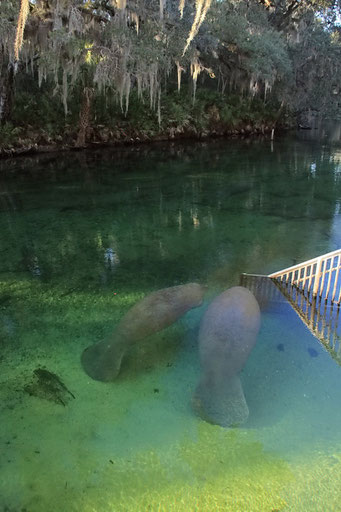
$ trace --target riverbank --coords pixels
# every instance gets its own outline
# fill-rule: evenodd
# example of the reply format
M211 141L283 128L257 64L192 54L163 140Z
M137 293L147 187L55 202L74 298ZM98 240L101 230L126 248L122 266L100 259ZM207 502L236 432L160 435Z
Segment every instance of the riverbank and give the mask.
M49 104L36 101L33 106L22 104L20 109L13 111L13 116L10 122L0 126L0 158L6 158L24 154L42 153L136 144L154 142L192 139L197 140L222 137L233 138L256 136L269 136L273 129L277 132L289 129L296 125L292 115L284 111L276 104L268 104L256 99L242 98L231 95L225 96L211 91L203 90L198 92L194 103L189 92L165 94L157 111L150 109L150 105L141 101L132 93L128 112L122 112L119 104L112 102L105 108L102 103L94 102L91 110L84 119L76 107L65 116L60 110L60 106L53 98Z
M72 138L69 142L60 137L56 140L47 138L42 134L36 133L34 137L28 138L23 141L20 139L13 144L7 145L0 147L0 158L3 159L26 155L72 151L78 151L84 149L92 149L92 148L125 146L146 143L187 140L202 140L220 138L227 138L231 139L236 138L271 136L272 130L276 131L273 125L267 125L259 128L254 128L247 126L244 128L228 130L224 131L198 132L194 130L183 133L167 134L159 134L152 136L136 131L127 135L123 131L119 131L118 136L110 131L106 130L101 131L101 127L95 127L96 134L82 146L76 145ZM283 127L278 130L283 132Z

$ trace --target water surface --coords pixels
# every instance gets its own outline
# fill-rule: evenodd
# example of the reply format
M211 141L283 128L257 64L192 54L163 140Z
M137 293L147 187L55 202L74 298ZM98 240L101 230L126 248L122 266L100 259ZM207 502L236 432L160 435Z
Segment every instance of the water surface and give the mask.
M194 415L190 400L200 375L197 347L198 324L209 301L221 291L238 283L240 272L266 274L341 247L341 147L320 142L290 138L276 141L225 141L147 146L21 159L0 162L0 444L0 510L57 511L201 511L205 510L244 511L341 511L341 438L341 370L286 303L264 309L261 330L254 350L241 376L251 416L243 428L227 429L205 423ZM193 281L209 285L204 306L193 310L173 326L133 348L125 360L118 380L108 385L90 380L78 362L84 348L108 336L127 309L152 290ZM29 393L37 367L56 373L73 394L64 405Z

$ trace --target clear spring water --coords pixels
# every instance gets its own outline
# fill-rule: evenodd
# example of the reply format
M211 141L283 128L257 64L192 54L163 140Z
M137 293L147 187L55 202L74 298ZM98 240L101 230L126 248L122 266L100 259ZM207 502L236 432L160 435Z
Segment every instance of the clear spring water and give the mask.
M192 413L191 398L200 374L197 347L198 324L207 304L219 292L238 283L241 271L265 274L341 247L341 149L322 142L289 138L270 141L226 141L147 146L2 161L0 167L0 510L13 512L80 511L164 511L323 512L341 510L341 370L287 305L264 311L258 341L241 375L250 414L248 422L240 428L226 429L203 422ZM118 380L108 384L92 381L81 369L79 359L84 348L110 334L128 308L150 291L192 281L207 283L208 291L204 306L193 310L173 326L134 347L126 357ZM60 401L38 389L33 371L39 367L57 374L74 397L63 390Z

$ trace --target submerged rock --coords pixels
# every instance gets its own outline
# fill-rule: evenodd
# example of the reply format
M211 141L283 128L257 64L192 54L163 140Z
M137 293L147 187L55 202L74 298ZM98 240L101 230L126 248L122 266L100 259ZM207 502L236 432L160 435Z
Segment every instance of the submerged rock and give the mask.
M76 398L73 394L65 385L57 375L45 369L38 368L33 371L33 378L32 382L24 387L24 391L30 395L39 398L48 400L64 406L69 402L71 398Z

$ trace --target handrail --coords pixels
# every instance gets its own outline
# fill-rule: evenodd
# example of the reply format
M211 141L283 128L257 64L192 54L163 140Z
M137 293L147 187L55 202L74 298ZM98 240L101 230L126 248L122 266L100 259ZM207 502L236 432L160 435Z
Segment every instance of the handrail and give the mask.
M271 277L276 277L281 274L288 271L295 270L305 265L307 265L316 262L319 258L324 257L332 257L333 255L337 256L335 255L341 254L341 249L337 249L337 250L327 253L321 256L321 255L306 261L300 263L295 265L281 270L268 275L268 277L273 278Z
M341 249L336 250L273 273L267 276L287 288L292 287L296 288L304 294L307 298L316 297L318 296L326 302L335 303L340 305L341 299L341 282L340 278L341 258Z
M240 285L248 288L256 297L261 306L267 308L269 304L273 305L278 304L284 300L288 302L313 335L319 340L333 358L341 367L341 305L333 300L333 296L329 295L329 301L318 295L316 297L313 292L313 285L310 286L310 293L307 286L302 289L299 285L284 281L280 278L254 274L247 274L245 273L240 275ZM333 280L338 281L340 265L335 270L335 265L331 273L330 271L326 288L326 297L330 291ZM315 265L318 258L309 261ZM331 257L339 256L334 251Z

